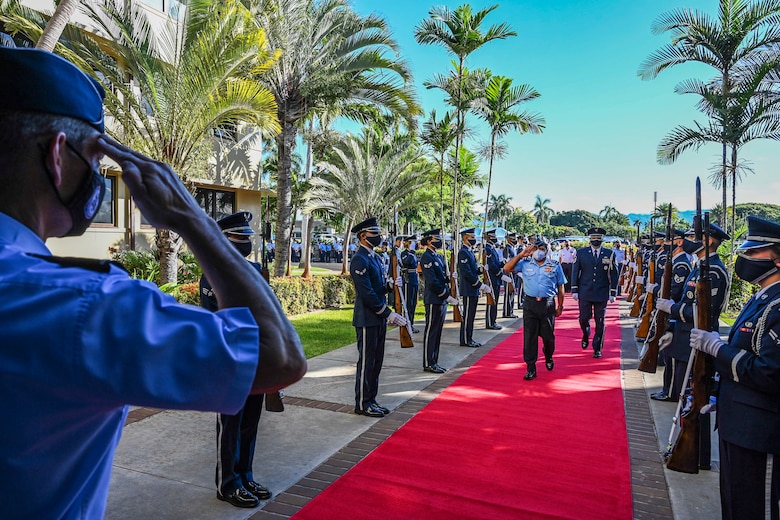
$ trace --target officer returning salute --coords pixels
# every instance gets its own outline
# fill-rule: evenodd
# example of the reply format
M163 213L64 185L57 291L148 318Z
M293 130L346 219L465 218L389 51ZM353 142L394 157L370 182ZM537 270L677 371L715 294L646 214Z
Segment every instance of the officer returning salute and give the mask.
M411 324L413 333L419 333L420 331L414 327L414 318L416 310L419 289L418 260L416 252L412 247L413 243L416 239L416 235L412 235L403 238L404 249L401 254L400 263L404 280L405 299L407 311L407 317Z
M503 281L507 282L504 293L503 318L518 318L514 313L515 293L510 291L510 286L506 279ZM505 264L511 260L518 252L516 247L517 243L516 233L512 232L506 235L506 243L503 252L504 262ZM514 273L509 273L512 284L511 288L513 289L518 286L517 277Z
M509 261L503 269L505 273L518 273L523 279L526 294L523 306L524 360L527 365L527 372L524 377L525 381L537 378L536 363L538 356L538 338L542 337L546 368L551 372L555 366L553 356L555 349L554 324L556 317L560 316L564 308L564 285L566 280L560 264L547 256L548 245L543 239L537 239L533 245L526 248Z
M423 367L424 371L443 374L446 370L438 364L441 336L447 310L447 304L458 305L458 300L450 295L449 281L446 271L446 259L435 250L442 247L441 229L435 229L424 232L420 243L426 248L421 259L422 272L425 281L424 298L426 321L423 342Z
M618 278L614 255L611 249L602 247L602 240L606 231L601 228L592 228L587 231L590 239L590 245L576 251L576 259L572 267L572 296L579 306L579 322L583 335L581 345L583 349L587 349L590 337L590 320L593 316L596 328L593 339L593 358L601 358L605 324L606 305L615 301Z
M482 346L473 340L473 329L479 295L493 290L490 286L482 283L480 276L484 267L479 265L472 250L476 243L476 236L474 227L460 231L462 242L458 255L458 277L460 294L463 298L463 314L460 326L460 345L474 348Z
M265 394L248 395L243 408L236 414L217 414L217 458L216 475L217 497L237 507L251 508L259 506L259 500L271 499L272 494L268 489L254 480L252 467L259 421ZM253 216L248 212L239 212L220 219L217 223L229 241L245 259L252 253L251 237L255 234L249 224ZM200 282L201 306L215 313L219 309L217 298L206 277L202 276ZM261 273L261 265L255 262L249 262L257 272Z
M692 270L689 258L683 247L684 243L685 231L674 229L671 239L675 247L672 252L672 274L670 300L681 301L683 297L686 282ZM671 349L667 348L671 343L672 333L676 325L676 320L670 316L669 329L659 341L659 346L663 348L659 353L664 363L663 386L661 390L650 395L653 400L676 401L679 396L679 387L675 395L673 388L673 358L671 354ZM657 299L661 288L659 283L651 282L645 285L646 292L652 294Z
M0 47L0 248L0 418L0 501L3 518L104 518L113 457L131 405L237 414L250 394L276 391L301 379L307 366L300 340L270 287L224 236L218 225L207 215L170 167L127 148L104 134L103 87L65 59L46 51ZM99 209L105 190L98 164L105 154L123 170L123 182L150 225L177 232L190 247L220 302L219 312L179 303L148 282L132 278L116 264L102 260L53 257L46 245L47 238L83 235Z
M392 283L401 283L400 276L391 283L387 283L382 259L373 249L383 242L376 218L371 217L351 228L351 232L358 236L359 246L350 263L350 272L355 287L356 295L352 324L356 329L358 356L356 371L355 398L355 413L371 417L383 417L391 411L378 404L376 400L384 354L386 330L387 323L405 327L407 321L403 316L391 311L387 304L387 293L393 290Z
M718 332L693 329L690 335L690 346L714 357L716 368L720 375L720 387L717 405L720 451L720 487L722 518L729 520L779 519L780 515L780 464L773 458L780 453L780 408L777 401L780 388L780 224L749 216L747 241L740 246L734 272L745 281L760 285L760 290L751 297L734 323L726 344L722 341Z
M500 330L503 328L496 323L498 307L498 300L502 283L502 277L506 275L502 269L503 263L503 256L495 247L497 240L495 229L486 231L485 252L485 257L486 265L482 267L489 273L491 287L494 297L492 305L486 303L485 322L485 328L492 330Z

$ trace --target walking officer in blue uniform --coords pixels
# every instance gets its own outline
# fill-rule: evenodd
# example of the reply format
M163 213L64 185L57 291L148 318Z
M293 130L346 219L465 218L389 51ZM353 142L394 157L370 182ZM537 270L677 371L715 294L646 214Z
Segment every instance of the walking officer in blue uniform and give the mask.
M491 287L483 283L480 278L483 268L477 261L472 249L476 244L475 228L467 228L460 232L462 242L458 254L458 278L460 295L463 299L463 314L460 326L460 345L475 348L482 345L473 340L473 329L479 295L493 290Z
M440 228L424 232L420 243L426 248L420 260L423 277L425 281L424 300L426 321L424 330L423 345L423 367L424 371L436 373L443 373L447 370L438 364L441 336L447 310L447 304L457 305L458 300L450 295L449 281L446 268L446 260L437 251L443 244Z
M388 323L400 326L407 325L404 317L390 310L387 304L387 294L393 290L392 283L401 283L400 278L388 281L385 276L385 270L382 258L373 250L382 243L383 239L376 217L370 217L352 228L351 232L357 236L359 244L350 264L350 273L355 287L356 295L352 324L356 329L358 356L356 371L355 398L355 414L373 417L383 417L391 411L377 403L376 398L378 393L379 379L384 357L386 329Z
M216 475L217 497L237 507L249 508L259 506L259 500L271 499L272 494L266 487L255 481L252 468L258 429L265 394L248 395L243 408L237 414L218 414L216 431L217 437L217 458ZM252 253L251 237L255 234L250 225L253 215L249 212L239 212L218 220L217 223L230 243L246 258ZM219 311L219 306L216 295L206 277L202 276L200 282L201 306L213 312ZM257 272L261 274L261 265L255 262L249 262Z
M530 380L537 378L536 363L538 356L538 338L542 338L546 369L551 372L554 368L555 337L554 332L555 318L560 316L564 308L564 285L566 280L561 265L548 257L548 243L541 238L537 238L532 246L529 246L519 253L504 266L503 270L507 273L517 273L523 278L526 294L523 306L524 360L527 365L527 372L523 379Z
M414 318L418 299L419 283L418 267L419 263L416 252L413 246L417 238L415 234L409 236L403 237L403 244L404 248L401 253L400 262L402 274L404 281L405 300L407 311L407 318L411 323L413 333L420 333L419 329L414 327Z
M486 303L485 322L485 328L492 330L500 330L502 327L496 323L498 312L498 301L504 273L502 269L503 263L503 256L495 247L497 240L496 229L486 230L485 243L485 264L483 267L489 275L490 284L494 298L492 304Z
M592 317L595 322L595 330L593 338L593 358L601 358L604 334L606 309L607 303L615 302L618 279L618 272L613 250L601 246L606 231L602 228L595 227L588 230L590 245L577 250L576 259L572 267L572 297L579 305L579 322L583 334L581 345L583 350L588 348L590 337L590 321Z
M515 292L515 288L519 286L517 280L518 276L513 273L509 273L509 279L504 279L505 285L503 310L502 317L514 319L518 317L514 314ZM511 232L506 234L506 242L503 251L504 264L510 261L519 252L517 248L517 236L515 232Z
M690 346L715 358L715 366L720 376L720 387L717 402L717 415L720 449L720 489L722 517L727 520L778 520L780 516L780 463L773 458L780 455L780 407L777 402L780 391L780 224L749 215L747 240L740 246L735 266L735 274L747 282L757 284L760 288L749 300L732 326L727 342L722 341L717 331L690 330Z

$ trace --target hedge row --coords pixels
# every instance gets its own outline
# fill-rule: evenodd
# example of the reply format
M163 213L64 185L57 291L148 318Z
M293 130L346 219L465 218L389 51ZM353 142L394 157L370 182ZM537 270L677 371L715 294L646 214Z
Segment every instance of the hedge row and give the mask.
M337 308L354 303L355 299L354 287L350 275L327 275L314 277L310 280L306 280L300 277L280 278L272 278L270 284L280 302L285 313L289 315L301 314L316 309ZM165 290L181 303L200 305L199 283L185 283Z

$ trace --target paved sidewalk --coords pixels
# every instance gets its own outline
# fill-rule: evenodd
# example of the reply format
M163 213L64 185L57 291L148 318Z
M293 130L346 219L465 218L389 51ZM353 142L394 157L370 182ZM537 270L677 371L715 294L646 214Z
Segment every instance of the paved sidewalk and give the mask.
M452 369L441 375L422 372L421 334L414 335L416 348L400 349L396 331L389 332L380 386L379 402L394 412L381 420L354 415L354 373L357 354L353 344L309 360L309 370L303 380L285 390L285 413L263 413L255 458L255 477L274 491L274 498L261 504L261 509L238 509L216 499L214 486L215 456L215 414L209 413L133 409L115 457L106 519L286 519L388 437L490 349L522 325L522 320L498 319L503 331L484 330L484 306L480 306L475 324L475 340L486 344L477 349L458 346L458 325L448 318L443 334L440 365ZM660 461L660 450L665 447L673 404L652 402L648 395L660 386L661 371L652 376L635 371L637 349L633 339L633 320L623 320L623 368L634 490L635 518L662 518L693 519L720 516L717 495L717 470L689 476L666 471ZM620 308L627 313L626 303Z

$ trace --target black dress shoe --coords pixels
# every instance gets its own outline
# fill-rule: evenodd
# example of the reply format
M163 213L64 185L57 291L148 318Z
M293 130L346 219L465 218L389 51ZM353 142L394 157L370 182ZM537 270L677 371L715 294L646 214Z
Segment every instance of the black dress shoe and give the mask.
M473 348L477 348L482 346L482 344L472 340L468 342L466 346Z
M595 351L593 355L593 358L602 358L602 355L600 351Z
M416 328L412 328L412 332L415 333L419 333L420 331L420 330Z
M668 397L669 397L667 393L662 391L661 391L654 393L650 394L651 399L656 400L662 401L666 401Z
M516 319L517 317L516 315L512 314L508 315L505 315L501 317L506 318Z
M267 500L271 498L272 494L269 489L264 486L263 485L253 481L246 481L244 484L244 488L257 498L260 500Z
M370 417L379 418L384 417L384 413L377 409L372 407L369 407L363 410L355 408L354 412L359 415Z
M554 368L554 361L551 357L550 359L546 360L545 364L546 368L548 371L552 371Z
M375 400L371 402L371 407L376 409L386 415L390 413L390 409L378 404Z
M536 378L537 376L536 369L534 368L529 368L527 372L522 379L527 380L532 380Z
M489 330L501 330L502 328L501 326L497 324L493 324L493 325L486 326L485 328Z
M589 342L589 338L587 337L583 337L582 340L581 345L583 350L587 349L588 347Z
M442 372L439 373L443 373L447 371L448 370L443 367L441 367L438 363L433 366Z
M223 495L217 492L217 498L222 501L225 501L236 507L247 508L254 508L259 506L259 500L252 494L243 487L239 487L231 493L226 495Z

